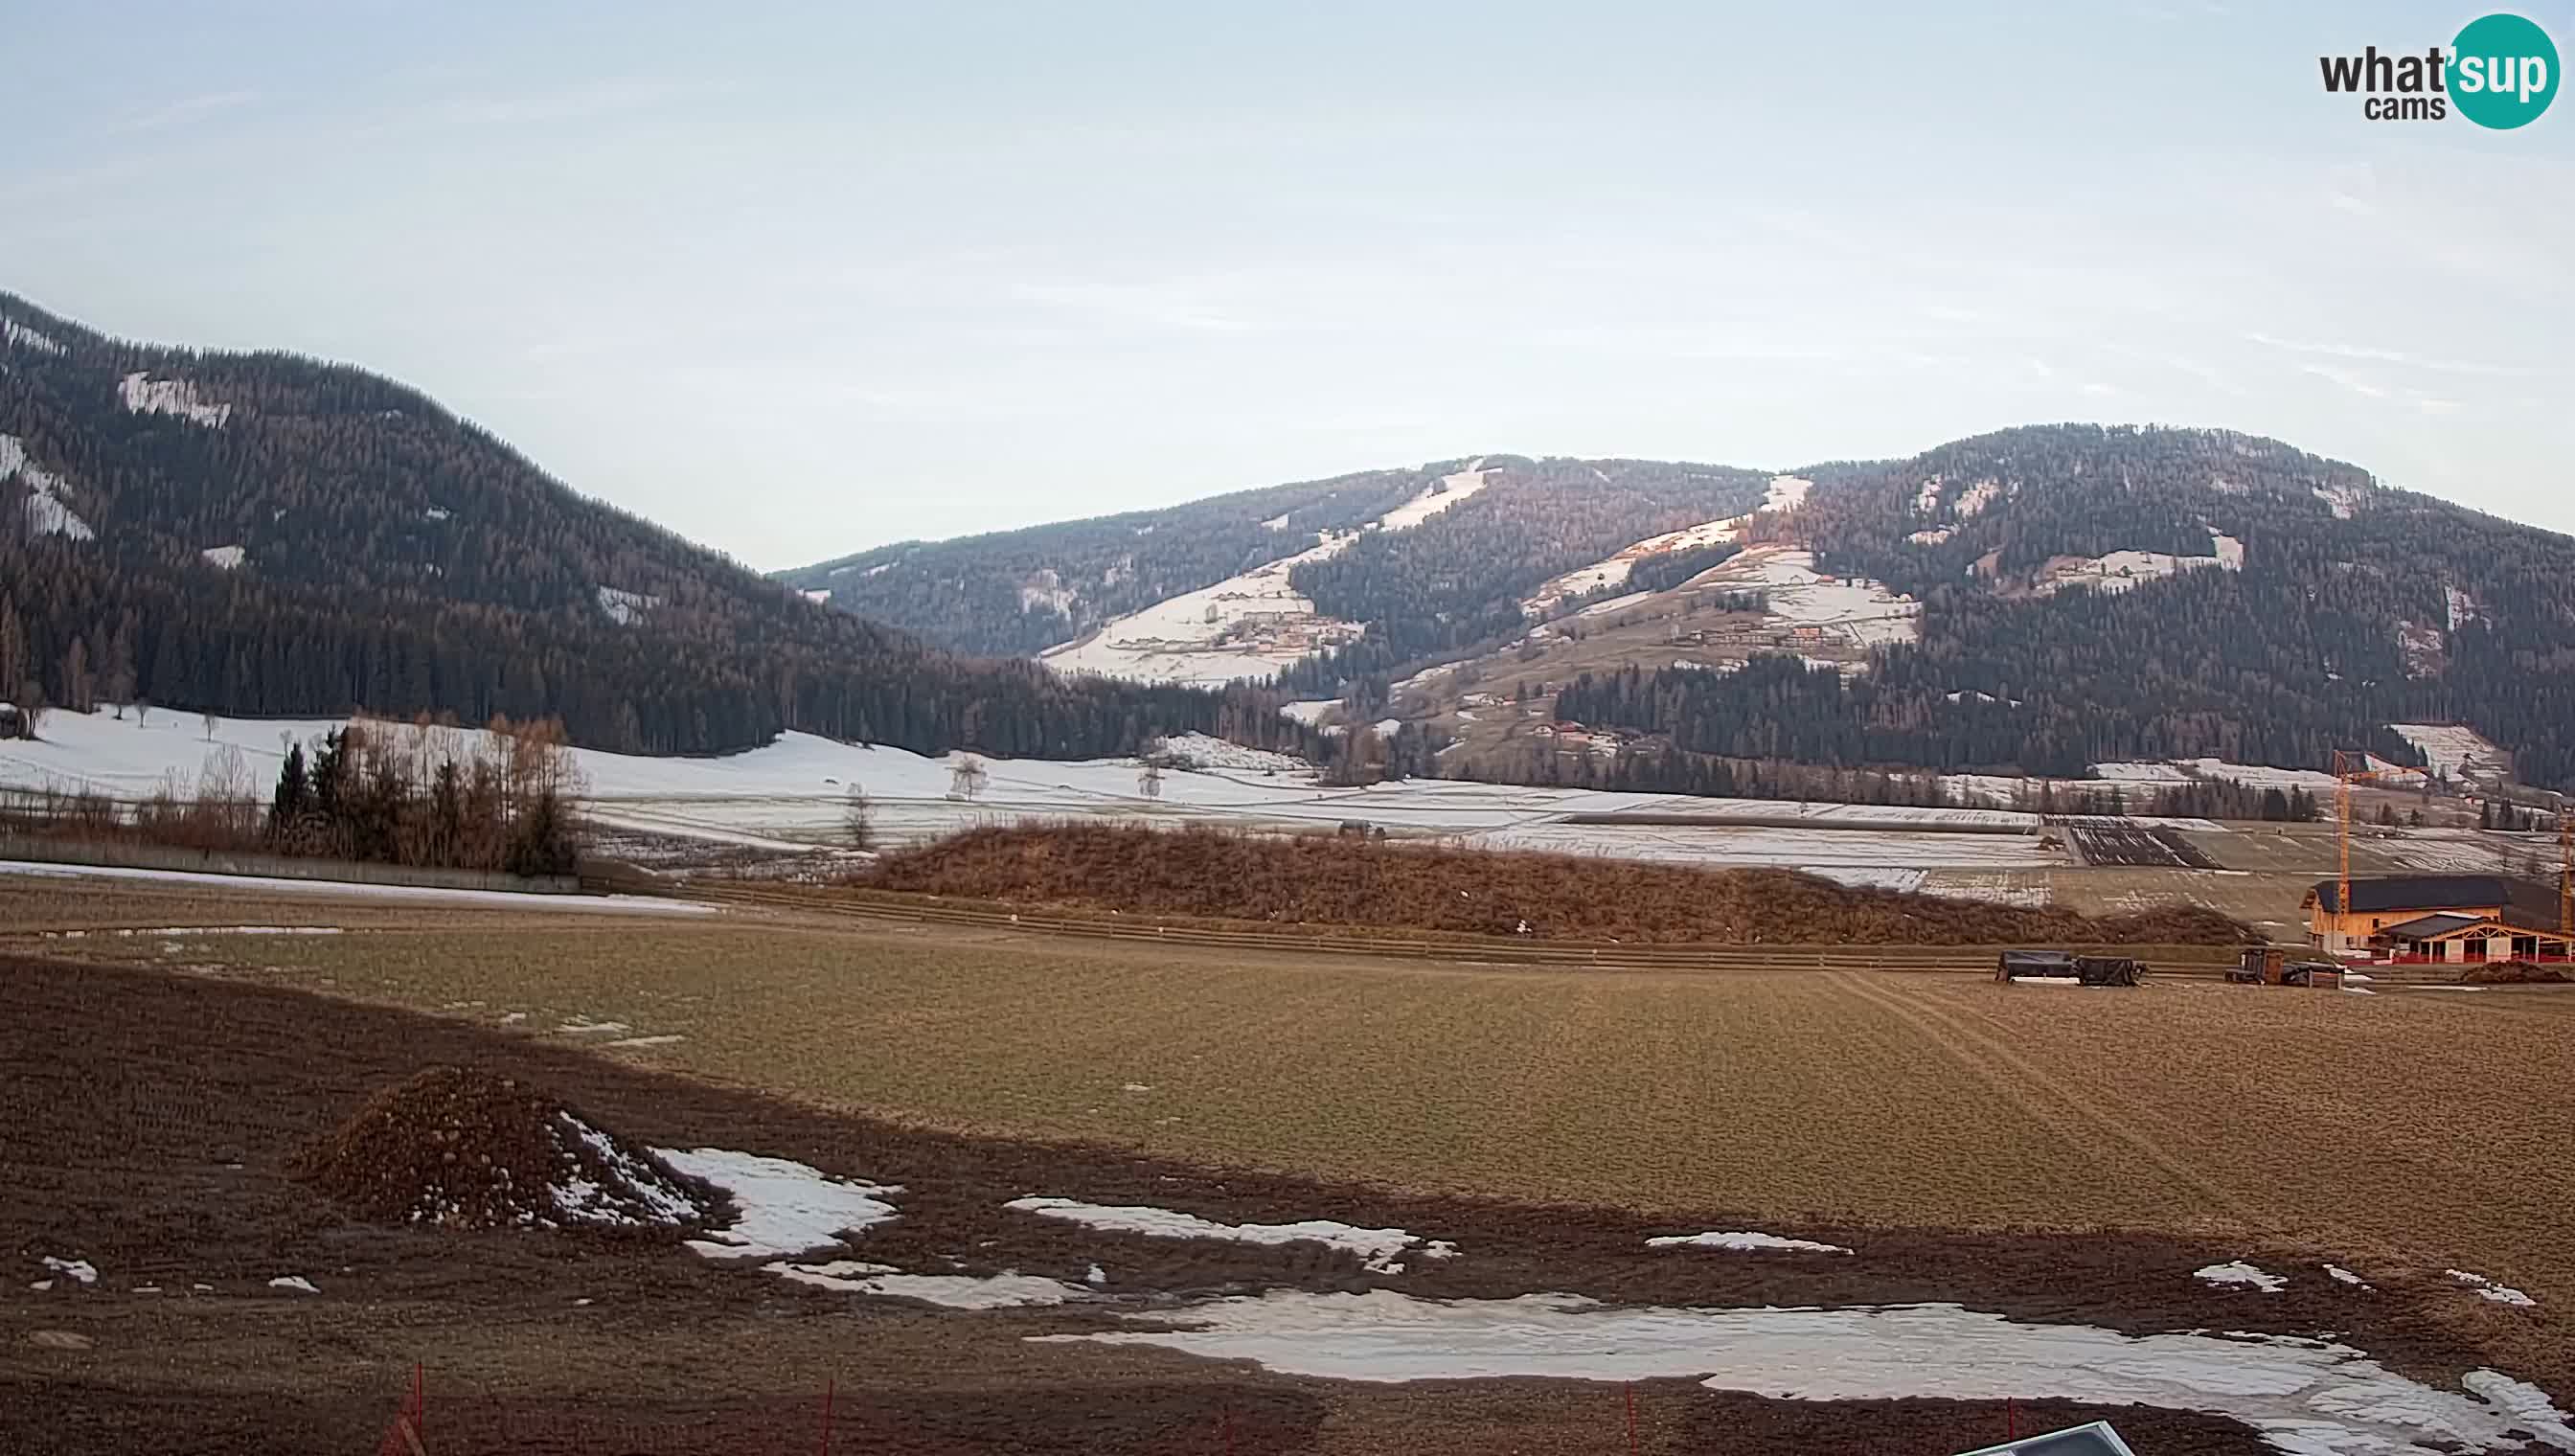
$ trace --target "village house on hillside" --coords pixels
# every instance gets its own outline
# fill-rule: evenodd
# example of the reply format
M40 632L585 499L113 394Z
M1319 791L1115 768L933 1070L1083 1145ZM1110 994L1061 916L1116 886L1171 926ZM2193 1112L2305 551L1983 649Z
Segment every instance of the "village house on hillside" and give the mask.
M2497 875L2422 875L2352 878L2348 911L2339 904L2339 881L2319 880L2301 901L2310 914L2309 944L2325 950L2374 950L2402 956L2455 961L2562 958L2570 954L2570 938L2560 925L2560 896L2556 887Z

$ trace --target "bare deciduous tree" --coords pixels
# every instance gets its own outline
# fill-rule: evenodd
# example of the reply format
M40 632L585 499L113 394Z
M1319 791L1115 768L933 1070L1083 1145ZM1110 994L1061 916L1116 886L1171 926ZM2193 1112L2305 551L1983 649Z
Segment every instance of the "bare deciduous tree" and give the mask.
M871 801L863 787L853 782L848 788L843 813L845 833L851 847L860 850L869 850L875 848L875 833Z
M960 755L952 769L951 784L947 795L953 799L973 800L979 796L988 782L989 773L981 759L971 754Z
M1139 787L1144 796L1158 801L1163 792L1164 780L1163 768L1159 762L1148 760L1143 766L1139 775Z

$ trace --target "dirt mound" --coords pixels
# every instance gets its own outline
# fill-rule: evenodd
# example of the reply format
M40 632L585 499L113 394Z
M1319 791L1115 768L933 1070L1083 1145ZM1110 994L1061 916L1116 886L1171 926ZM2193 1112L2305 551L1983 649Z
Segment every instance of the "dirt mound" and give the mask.
M1340 836L1258 836L1229 830L1077 825L981 828L887 855L859 883L885 889L1030 903L1267 922L1361 925L1555 939L1786 944L2238 944L2258 940L2241 924L2200 906L2174 905L2097 919L2055 907L2033 908L1845 885L1813 875L1774 869L1706 869L1614 859L1383 843Z
M623 1141L527 1083L462 1066L438 1066L376 1094L334 1133L300 1153L291 1170L362 1217L463 1228L579 1228L609 1231L658 1231L701 1227L726 1200L718 1190L673 1171L647 1149Z
M2469 965L2458 976L2457 983L2470 984L2565 983L2573 979L2564 968L2517 960Z

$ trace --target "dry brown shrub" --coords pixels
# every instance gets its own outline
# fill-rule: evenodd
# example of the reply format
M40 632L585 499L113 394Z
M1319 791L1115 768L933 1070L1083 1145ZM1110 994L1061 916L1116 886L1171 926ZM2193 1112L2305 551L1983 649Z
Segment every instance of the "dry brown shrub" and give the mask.
M1623 860L1376 842L1348 835L1267 836L1210 828L1164 831L1140 826L1070 824L980 828L890 854L860 881L881 889L1147 913L1634 942L1902 944L2233 944L2259 940L2246 926L2206 908L2179 904L2105 917L1844 885L1812 875L1777 869L1703 869Z

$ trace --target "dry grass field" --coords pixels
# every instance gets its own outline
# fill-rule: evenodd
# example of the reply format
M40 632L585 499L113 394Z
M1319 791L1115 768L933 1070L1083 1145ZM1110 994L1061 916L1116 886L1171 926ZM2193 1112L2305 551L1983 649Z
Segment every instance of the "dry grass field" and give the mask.
M1857 945L1983 945L2023 941L2231 945L2249 938L2245 927L2184 897L2128 906L2094 920L2068 910L1850 886L1778 868L1715 868L1547 853L1453 848L1318 835L1271 836L1201 827L1170 832L1137 825L1065 824L979 828L887 855L863 879L871 887L1033 905L1260 921L1632 942L1822 943Z
M32 896L0 884L0 924L351 924L340 936L0 937L0 948L143 961L435 1012L714 1081L946 1128L1114 1144L1205 1164L1258 1166L1404 1189L1637 1207L1723 1207L1753 1218L1976 1228L2145 1227L2332 1251L2393 1266L2475 1268L2556 1302L2575 1301L2575 1253L2550 1234L2575 1198L2575 996L2547 988L2353 995L2161 981L2133 993L2006 987L1973 977L1852 973L1581 973L1242 954L919 928L857 928L754 914L636 922L121 895L52 886Z

